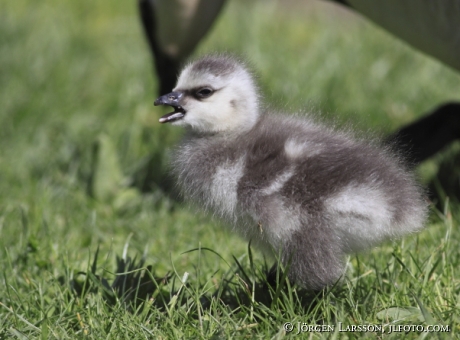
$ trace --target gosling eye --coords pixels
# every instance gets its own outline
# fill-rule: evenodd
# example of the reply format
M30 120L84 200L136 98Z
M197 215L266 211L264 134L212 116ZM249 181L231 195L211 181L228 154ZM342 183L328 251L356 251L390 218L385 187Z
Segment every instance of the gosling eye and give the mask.
M208 87L203 87L205 88L201 88L195 92L195 96L199 99L202 99L210 97L214 92L214 90Z

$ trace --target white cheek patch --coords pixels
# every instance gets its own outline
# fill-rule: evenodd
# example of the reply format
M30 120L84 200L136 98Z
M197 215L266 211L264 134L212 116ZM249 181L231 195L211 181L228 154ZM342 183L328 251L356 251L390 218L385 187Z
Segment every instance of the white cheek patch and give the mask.
M191 126L194 130L199 131L210 131L215 123L210 115L209 109L214 107L207 102L201 102L197 100L190 98L185 102L183 106L186 111L184 118L180 120L185 125ZM213 115L215 116L215 111Z
M218 167L212 179L212 183L210 189L210 197L211 205L213 206L217 213L231 217L234 215L237 204L237 191L238 183L242 176L245 164L245 158L244 156L232 163L228 162Z
M384 239L392 236L391 227L393 216L392 210L383 192L376 188L354 185L349 185L336 195L328 199L324 202L325 206L331 217L332 221L335 226L349 242L351 247L355 250L363 249Z
M322 150L320 146L310 142L300 142L293 139L288 139L284 146L284 150L287 156L292 159L312 157L322 152Z
M280 175L267 187L261 190L262 195L270 195L277 192L281 190L287 181L292 177L294 173L294 169L289 169L285 171Z
M180 120L184 123L182 124L191 126L194 130L204 132L235 131L241 132L250 128L254 125L258 116L256 108L250 112L239 110L230 103L234 100L235 92L229 87L216 92L213 96L205 100L201 101L191 99L186 102L183 106L186 111L184 118Z

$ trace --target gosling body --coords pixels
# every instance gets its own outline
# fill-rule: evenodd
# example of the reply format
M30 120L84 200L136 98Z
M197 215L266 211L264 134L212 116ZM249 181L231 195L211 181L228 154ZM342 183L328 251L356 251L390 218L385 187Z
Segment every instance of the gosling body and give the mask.
M224 219L241 235L266 251L281 255L283 263L290 264L288 276L303 287L317 290L333 284L343 275L345 255L370 248L384 241L418 231L422 228L426 213L426 205L422 191L400 161L390 150L380 148L373 142L355 137L353 133L335 130L307 117L295 117L260 110L260 98L252 76L243 63L229 56L209 56L189 64L182 72L173 93L157 99L156 104L173 106L176 111L163 117L160 121L187 126L188 134L174 154L172 166L182 192L187 199L200 205Z

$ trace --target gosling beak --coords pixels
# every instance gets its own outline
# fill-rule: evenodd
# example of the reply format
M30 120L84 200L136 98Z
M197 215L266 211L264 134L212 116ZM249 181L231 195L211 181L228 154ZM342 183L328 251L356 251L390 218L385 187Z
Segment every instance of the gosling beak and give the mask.
M174 111L163 116L159 120L160 123L164 123L173 122L181 119L185 116L186 112L183 108L179 103L183 97L185 93L177 91L162 96L156 99L154 103L155 106L161 105L165 105L173 107Z

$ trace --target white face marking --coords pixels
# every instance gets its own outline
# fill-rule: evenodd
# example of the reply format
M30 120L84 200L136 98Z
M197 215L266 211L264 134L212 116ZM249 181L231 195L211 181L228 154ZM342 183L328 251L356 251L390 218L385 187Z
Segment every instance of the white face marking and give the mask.
M322 149L319 145L315 145L315 144L307 141L299 142L294 139L290 139L285 142L284 149L287 156L292 159L302 158L306 158L314 156L321 153Z
M175 125L182 125L189 126L193 129L199 132L224 132L241 133L252 128L256 122L259 116L258 110L259 100L257 89L250 74L242 68L237 66L235 70L230 74L216 76L210 73L196 73L189 64L183 71L180 76L176 87L173 91L184 91L196 89L202 87L210 87L215 91L210 97L199 100L190 95L183 101L182 106L186 112L184 118L173 123Z
M355 185L349 185L336 195L326 200L325 205L337 230L341 232L353 250L363 249L384 239L392 236L391 228L393 216L392 210L383 192L379 189L365 186Z
M238 183L241 178L242 177L245 163L245 157L243 156L237 161L233 163L226 162L218 167L212 179L212 183L210 189L210 200L212 205L218 214L230 217L234 216L235 211L237 204L237 191Z
M267 187L261 190L262 195L270 195L277 192L282 189L285 183L292 177L294 173L294 169L289 169L285 171L280 175Z

